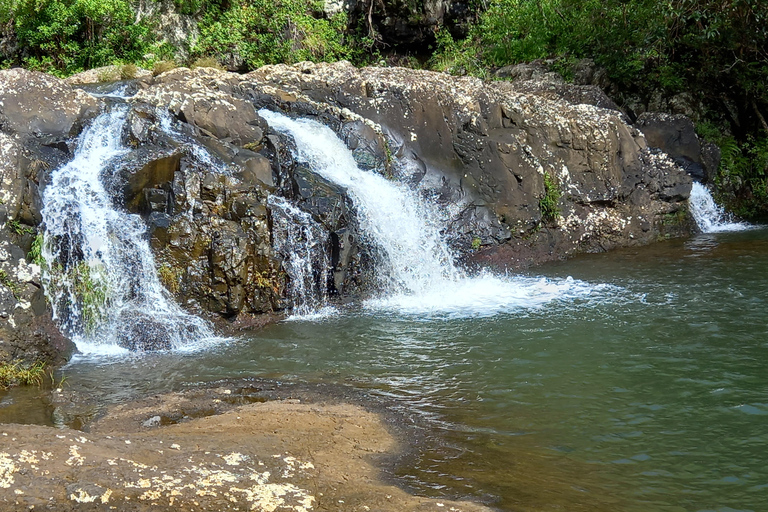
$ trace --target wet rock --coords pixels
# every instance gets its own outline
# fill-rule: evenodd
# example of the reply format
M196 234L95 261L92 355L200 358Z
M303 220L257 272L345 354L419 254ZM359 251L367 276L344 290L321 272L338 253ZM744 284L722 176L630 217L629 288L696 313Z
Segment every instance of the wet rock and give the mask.
M690 179L664 155L645 158L646 144L644 135L629 125L613 104L601 109L580 98L585 89L595 94L595 104L606 98L596 87L579 88L560 83L539 67L522 67L508 72L524 78L541 77L542 88L524 93L520 82L482 82L473 78L456 78L434 73L394 68L366 68L359 70L347 64L301 64L293 66L267 66L242 78L256 90L269 90L263 84L286 91L321 111L332 112L343 120L360 120L387 139L396 172L454 211L451 226L456 248L468 254L476 237L492 246L496 244L528 245L531 239L548 247L545 251L533 250L533 261L562 257L573 252L650 242L660 234L653 228L664 214L686 208L685 199L690 189ZM539 203L547 192L544 175L557 187L559 217L553 222L544 220ZM543 227L557 234L548 238L530 237ZM631 196L644 207L627 201Z
M166 350L172 348L172 335L169 329L173 329L156 317L143 312L129 309L121 312L116 320L117 331L115 335L118 345L133 351ZM193 334L192 329L189 334Z
M716 172L715 160L719 161L719 156L715 158L716 152L708 146L706 160L702 156L702 149L700 141L696 134L693 122L687 116L647 112L638 116L635 126L642 131L646 138L648 146L661 149L672 158L695 179L700 182L706 182L708 175Z

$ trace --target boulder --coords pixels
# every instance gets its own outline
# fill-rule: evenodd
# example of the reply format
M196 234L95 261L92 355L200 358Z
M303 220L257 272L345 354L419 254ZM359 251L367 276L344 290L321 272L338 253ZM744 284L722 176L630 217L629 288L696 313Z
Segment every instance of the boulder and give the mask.
M679 114L670 114L654 112L647 112L639 115L634 125L643 132L650 147L658 148L666 153L682 167L697 181L705 183L715 175L719 161L719 150L713 144L707 145L706 156L702 153L702 145L695 131L694 123L686 116Z
M0 127L3 131L38 136L44 135L62 139L76 135L82 127L83 123L97 114L101 106L101 102L92 96L79 89L74 89L64 81L47 74L18 68L0 71Z

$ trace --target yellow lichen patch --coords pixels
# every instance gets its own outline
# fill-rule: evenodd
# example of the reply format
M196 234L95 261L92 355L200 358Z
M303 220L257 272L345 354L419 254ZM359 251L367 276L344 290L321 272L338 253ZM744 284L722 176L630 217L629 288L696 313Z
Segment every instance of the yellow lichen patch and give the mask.
M77 445L71 445L69 451L70 457L67 459L66 464L72 466L81 466L85 460L83 456L80 455L79 450Z
M240 465L240 463L245 461L246 459L241 453L233 452L228 455L222 457L225 461L227 465L235 466Z
M273 512L279 508L286 508L295 512L306 512L312 509L312 504L315 499L313 496L309 495L307 491L289 483L278 484L274 483L270 484L258 484L246 489L233 487L229 489L231 493L242 493L250 505L251 510L262 510L265 512ZM287 505L285 497L289 496L297 500L297 505Z
M78 503L92 503L96 501L99 497L94 495L94 497L82 489L78 489L77 493L73 493L69 495L70 500L74 501Z
M100 499L102 504L104 504L108 503L110 499L112 494L112 490L111 489L107 489L107 491L102 495Z

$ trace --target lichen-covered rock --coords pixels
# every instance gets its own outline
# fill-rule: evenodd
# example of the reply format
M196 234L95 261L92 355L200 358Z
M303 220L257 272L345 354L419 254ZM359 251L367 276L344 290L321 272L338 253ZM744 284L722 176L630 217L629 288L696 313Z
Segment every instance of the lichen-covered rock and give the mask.
M84 120L97 114L101 103L94 97L79 89L74 89L63 81L47 74L16 68L8 70L0 70L0 126L4 131L39 136L50 136L56 138L66 138L77 134Z
M469 213L455 219L450 231L458 234L455 245L466 252L477 237L485 247L542 245L534 262L562 257L573 252L603 250L609 247L646 243L658 238L664 216L684 209L692 180L665 156L649 154L643 134L627 124L620 112L545 96L520 92L511 82L483 82L474 78L458 78L436 73L398 68L355 68L347 63L325 64L302 63L292 66L267 66L244 77L262 92L278 89L322 110L335 112L343 119L363 119L386 137L402 176L440 199ZM557 197L558 214L548 220L540 202L549 193ZM524 258L504 262L513 266L526 263ZM547 190L546 175L557 190Z

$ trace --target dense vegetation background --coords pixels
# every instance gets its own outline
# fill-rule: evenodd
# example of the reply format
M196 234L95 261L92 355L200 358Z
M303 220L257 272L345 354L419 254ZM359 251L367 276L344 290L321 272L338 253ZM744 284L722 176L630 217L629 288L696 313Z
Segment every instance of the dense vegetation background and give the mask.
M701 136L718 144L723 154L717 182L722 198L739 214L752 218L768 215L768 0L448 0L426 3L415 0L348 0L346 9L331 9L319 0L0 0L0 58L4 67L19 65L63 76L106 64L133 64L148 68L193 63L201 57L235 71L247 71L268 63L349 60L358 65L386 62L490 78L497 67L540 59L569 79L580 59L591 58L606 75L600 85L632 118L639 103L664 110L673 98L683 98ZM193 22L183 41L169 36L168 23L182 19Z

